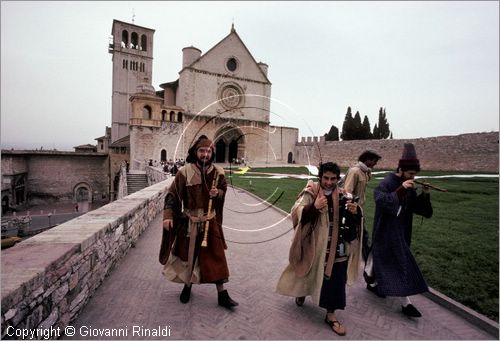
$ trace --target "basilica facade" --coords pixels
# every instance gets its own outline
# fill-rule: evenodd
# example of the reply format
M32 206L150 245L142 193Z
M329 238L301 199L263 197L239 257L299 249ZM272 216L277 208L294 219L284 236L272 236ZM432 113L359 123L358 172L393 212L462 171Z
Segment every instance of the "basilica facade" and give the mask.
M161 90L155 90L152 84L153 44L154 30L114 19L109 51L113 56L112 123L109 147L115 153L115 160L119 159L116 147L127 145L131 170L141 170L146 160L166 161L185 158L192 143L202 134L207 136L214 141L216 150L216 163L227 163L237 159L244 159L252 163L266 164L293 163L295 146L298 140L298 129L290 127L278 127L270 125L271 83L268 77L268 64L257 62L232 26L228 35L205 53L192 45L181 50L182 68L177 79L160 84Z

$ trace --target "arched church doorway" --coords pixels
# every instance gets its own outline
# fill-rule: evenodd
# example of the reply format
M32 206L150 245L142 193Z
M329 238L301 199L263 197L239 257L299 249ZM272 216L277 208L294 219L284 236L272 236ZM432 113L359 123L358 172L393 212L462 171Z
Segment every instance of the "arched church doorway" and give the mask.
M288 156L287 162L289 163L293 163L293 154L294 153L290 152L289 151Z
M234 162L238 157L238 144L236 140L233 140L229 145L229 156L228 161L230 162Z
M164 161L163 162L167 161L167 152L164 148L163 150L162 148L161 153L160 161Z
M215 162L220 163L231 162L235 159L239 158L243 158L245 155L245 136L240 129L240 128L232 124L226 124L218 130L216 134L214 139L216 142L216 155Z
M223 139L219 139L216 144L216 149L215 162L218 163L224 163L225 161L225 156L226 144Z

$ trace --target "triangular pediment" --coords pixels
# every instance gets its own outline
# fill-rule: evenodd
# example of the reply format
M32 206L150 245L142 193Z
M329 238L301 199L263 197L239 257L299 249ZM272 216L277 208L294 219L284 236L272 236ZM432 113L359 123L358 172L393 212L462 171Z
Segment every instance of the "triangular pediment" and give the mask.
M256 61L235 30L233 28L232 32L191 64L184 69L189 68L216 74L227 75L242 79L246 79L271 84L265 73L261 69ZM236 69L233 71L228 68L228 61L231 59L236 60ZM181 73L185 70L183 69Z

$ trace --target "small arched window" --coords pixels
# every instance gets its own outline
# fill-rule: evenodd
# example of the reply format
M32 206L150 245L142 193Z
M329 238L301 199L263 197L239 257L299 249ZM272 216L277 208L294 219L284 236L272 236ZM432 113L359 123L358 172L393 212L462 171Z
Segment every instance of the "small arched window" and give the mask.
M161 117L162 121L166 121L167 117L167 113L166 110L163 110L162 113L162 119Z
M135 32L134 31L131 35L131 40L132 48L134 48L138 49L138 34Z
M151 120L152 118L152 111L150 106L146 105L145 107L144 105L143 112L143 118L146 119Z
M141 37L141 49L142 51L146 51L147 49L147 39L146 35L143 34Z
M129 40L129 35L127 30L123 30L122 33L122 43L126 46L128 46Z
M169 120L172 122L176 121L175 120L175 113L172 111L171 110Z
M182 117L183 119L182 115L181 111L180 113L179 111L177 117L177 122L182 122Z

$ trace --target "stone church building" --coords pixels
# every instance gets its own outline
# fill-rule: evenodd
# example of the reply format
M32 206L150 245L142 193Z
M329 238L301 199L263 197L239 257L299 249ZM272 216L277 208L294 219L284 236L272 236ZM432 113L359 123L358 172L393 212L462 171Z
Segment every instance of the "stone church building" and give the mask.
M298 128L270 126L271 83L268 77L268 65L255 59L233 27L227 36L205 53L193 46L182 49L182 66L178 78L159 85L162 90L156 90L151 83L153 72L153 50L154 30L114 19L112 27L113 40L108 49L112 56L113 71L112 108L112 121L109 147L114 155L112 164L115 168L124 155L116 149L127 145L131 170L142 170L147 159L160 161L182 159L186 157L187 151L195 139L204 133L215 142L217 163L226 163L243 158L253 163L285 163L293 161L295 146L298 140Z

